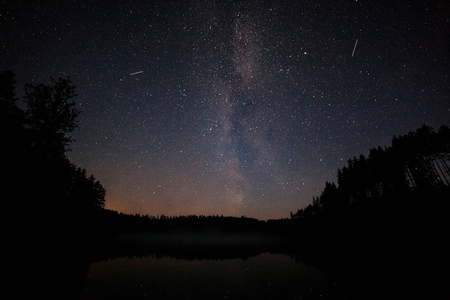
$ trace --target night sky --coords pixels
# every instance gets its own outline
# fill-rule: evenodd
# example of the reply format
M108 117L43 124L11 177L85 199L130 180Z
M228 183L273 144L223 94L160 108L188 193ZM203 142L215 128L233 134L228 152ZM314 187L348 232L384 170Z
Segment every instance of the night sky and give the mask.
M345 166L350 157L367 154L371 147L390 145L393 135L404 134L426 123L437 129L450 121L450 10L448 1L203 1L13 1L2 1L0 12L0 68L17 72L19 97L25 82L48 82L50 77L70 77L77 86L76 102L81 111L78 128L72 133L76 140L69 155L71 161L94 175L106 189L106 208L128 213L178 215L192 214L246 216L262 219L288 217L290 213L311 203L313 195L319 195L326 181L335 181L337 168Z

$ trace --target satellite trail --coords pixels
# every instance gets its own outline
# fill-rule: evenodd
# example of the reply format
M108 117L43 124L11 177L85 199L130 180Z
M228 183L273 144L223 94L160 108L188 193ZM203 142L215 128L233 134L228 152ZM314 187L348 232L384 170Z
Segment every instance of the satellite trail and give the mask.
M137 71L139 72L130 73L130 76L138 74L143 73L143 71Z
M353 57L355 52L358 41L358 39L356 39L356 40L352 54L352 58Z

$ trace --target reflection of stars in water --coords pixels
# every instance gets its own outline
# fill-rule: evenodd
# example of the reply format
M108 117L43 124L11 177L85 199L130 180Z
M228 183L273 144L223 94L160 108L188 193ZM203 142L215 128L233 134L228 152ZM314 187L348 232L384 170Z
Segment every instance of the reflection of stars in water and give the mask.
M336 2L325 7L314 1L296 1L281 3L226 1L228 2L142 3L132 0L121 5L89 3L82 6L33 4L29 9L7 8L0 23L0 36L5 47L0 48L0 64L2 68L15 70L23 82L39 82L50 76L69 75L78 86L78 102L82 110L79 129L74 133L77 142L72 145L71 160L95 175L107 189L106 207L130 213L157 214L202 214L247 215L261 218L282 217L310 203L312 197L322 190L324 182L335 180L336 169L352 156L366 154L371 147L388 144L393 134L403 134L427 122L435 128L447 121L448 105L443 95L447 95L448 45L443 39L446 34L446 13L426 1L399 8L393 3ZM355 38L364 36L364 44Z

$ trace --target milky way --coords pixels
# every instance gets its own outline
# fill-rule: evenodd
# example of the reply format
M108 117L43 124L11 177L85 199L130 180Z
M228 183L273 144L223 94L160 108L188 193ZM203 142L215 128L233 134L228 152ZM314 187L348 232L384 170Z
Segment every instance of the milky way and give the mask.
M124 212L154 215L211 214L255 217L263 219L284 217L310 203L313 195L318 195L327 181L335 181L337 168L344 166L350 157L368 153L370 148L389 144L393 135L404 134L426 123L436 128L449 121L449 8L445 1L404 4L393 1L348 1L341 3L330 1L154 1L145 5L136 0L113 4L89 1L77 4L36 2L27 6L9 5L0 14L0 67L18 73L18 84L47 81L49 77L69 76L77 86L80 127L73 134L76 140L69 155L72 161L96 176L107 190L106 207Z

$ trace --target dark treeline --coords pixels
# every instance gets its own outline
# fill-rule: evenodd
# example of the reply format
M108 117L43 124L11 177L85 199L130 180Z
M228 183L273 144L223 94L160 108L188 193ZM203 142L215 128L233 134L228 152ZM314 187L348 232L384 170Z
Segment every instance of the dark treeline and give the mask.
M416 234L445 219L442 215L446 200L450 194L450 129L443 125L436 133L431 127L424 125L417 130L406 135L393 138L392 146L383 148L379 147L371 149L368 157L361 155L348 160L348 165L337 171L337 184L327 182L321 195L313 198L312 204L291 214L290 219L260 221L255 219L218 216L153 216L129 215L105 210L100 217L102 232L118 233L149 232L184 233L189 232L205 233L210 232L256 233L273 236L294 237L307 240L311 238L324 240L345 238L357 242L362 231L367 239L376 236L391 237L403 230L399 241L409 235ZM438 232L438 228L434 228L432 232Z
M339 236L363 228L376 230L393 226L398 219L408 224L422 225L427 217L438 221L442 200L449 196L450 182L450 129L444 125L436 132L426 124L412 133L394 138L390 147L379 147L371 149L368 157L362 156L348 160L348 165L337 171L337 183L326 183L322 195L313 198L312 204L291 214L291 219L262 221L248 218L191 216L168 217L164 216L154 217L122 214L104 209L105 203L105 191L100 182L69 161L66 154L70 151L69 144L75 141L70 134L78 125L76 118L80 113L73 99L76 95L74 86L69 78L50 79L48 84L25 84L22 109L17 103L18 99L15 93L15 74L11 71L2 71L0 75L0 137L3 142L1 150L3 178L2 189L13 220L13 228L23 228L24 222L32 223L31 229L40 230L44 233L65 230L70 239L73 235L86 236L97 233L160 231L180 232L187 231L203 231L256 232L274 235L313 237Z
M315 215L337 213L361 202L374 201L393 196L399 196L414 192L424 193L448 192L450 185L450 170L449 166L450 154L450 129L446 126L442 126L437 133L430 126L424 125L422 127L406 135L393 138L391 147L383 148L379 147L371 149L368 158L363 155L348 160L348 166L338 169L337 178L337 184L327 182L321 196L312 198L314 203L290 216L294 219L310 218Z
M2 167L2 194L12 221L12 229L16 239L23 240L22 234L35 238L47 237L52 239L56 233L61 238L87 235L90 230L91 223L97 213L103 209L105 204L105 191L100 183L92 176L88 176L85 170L73 165L66 156L70 143L75 140L69 135L78 125L76 118L80 113L73 100L76 95L74 86L69 78L50 79L48 84L26 84L24 88L23 109L19 107L15 91L15 74L11 71L1 71L0 76L0 131Z
M62 299L76 289L87 272L89 262L82 250L88 248L88 241L95 231L99 213L105 208L105 191L99 181L82 169L70 162L67 156L70 143L74 141L70 134L78 125L76 118L80 113L73 99L76 95L74 86L69 78L50 79L49 83L25 84L23 97L20 101L16 96L16 77L13 71L0 71L0 150L2 179L0 185L2 195L3 213L6 218L3 241L7 257L16 263L6 269L8 276L7 293L18 299L29 299L41 294L49 296L49 288L54 291L55 296L49 299Z
M110 210L104 210L98 216L99 221L98 230L100 234L119 234L152 233L158 234L162 233L167 234L187 233L192 234L236 234L253 234L263 232L265 222L252 218L245 217L213 216L196 215L178 216L167 216L163 215L157 216L142 215L136 214L135 215L120 213Z
M360 290L374 290L373 282L414 297L420 294L425 295L431 291L441 293L443 285L438 269L446 259L448 247L444 238L449 234L448 203L450 197L449 170L450 148L450 129L443 125L437 132L428 126L424 125L415 131L402 136L394 137L390 147L370 149L368 157L362 155L349 160L347 165L337 171L337 183L327 182L320 196L313 198L313 203L291 215L291 220L283 227L308 240L314 241L315 246L303 247L302 254L318 266L350 286L358 286ZM364 274L364 278L354 274Z
M320 196L313 198L313 203L305 208L292 213L289 221L276 221L278 227L298 237L298 240L309 241L298 249L303 261L309 261L335 278L355 294L360 293L368 298L395 298L432 298L437 295L434 299L444 299L443 295L448 295L442 275L439 271L448 259L448 247L446 239L450 227L448 215L448 202L450 198L450 172L449 168L450 152L450 129L443 125L437 132L428 126L424 125L415 131L402 136L394 137L390 147L370 149L368 157L362 155L349 160L347 165L337 171L337 183L327 182Z
M363 223L377 220L371 226L386 224L388 220L398 222L410 218L415 214L422 214L414 220L408 220L410 225L419 224L427 218L438 218L440 214L439 209L450 194L450 171L449 167L450 153L450 129L446 126L442 126L436 133L430 126L424 125L417 130L406 135L392 138L392 146L383 148L379 147L371 149L368 157L361 155L348 160L348 165L337 171L337 184L333 182L327 182L323 191L319 197L313 197L313 203L291 215L291 219L305 224L320 221L322 228L328 222L334 222L336 226L350 221L352 226L357 227Z

